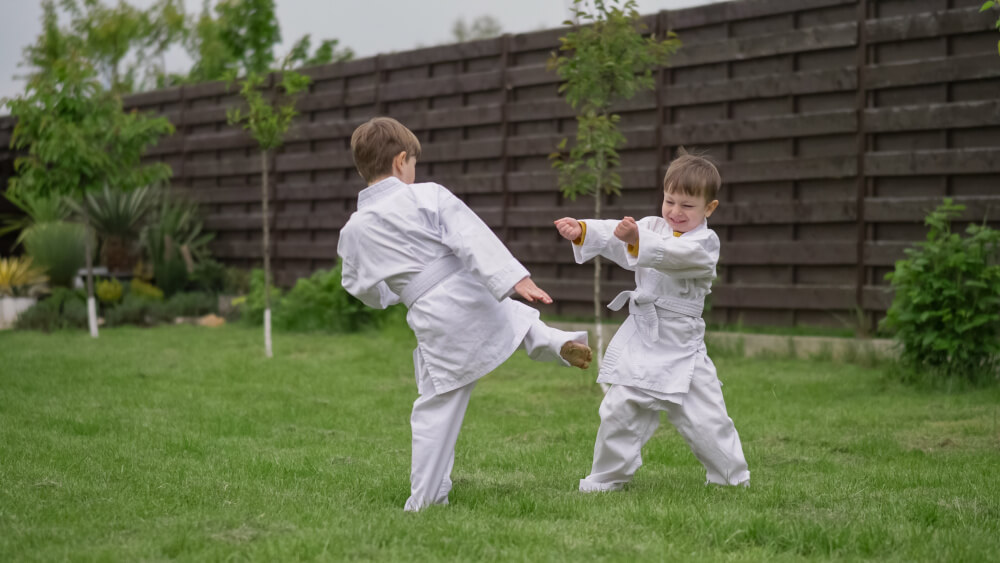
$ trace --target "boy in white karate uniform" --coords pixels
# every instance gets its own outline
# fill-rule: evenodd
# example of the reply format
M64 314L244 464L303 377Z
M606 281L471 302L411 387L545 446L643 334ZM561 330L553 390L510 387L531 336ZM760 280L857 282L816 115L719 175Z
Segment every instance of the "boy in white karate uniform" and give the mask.
M372 308L383 308L401 302L408 306L407 321L418 339L413 355L419 397L413 405L412 418L411 494L403 509L416 512L431 504L448 504L456 442L470 396L477 380L499 366L518 348L524 348L531 358L587 368L592 357L585 332L568 333L543 325L536 310L508 297L515 292L528 301L553 302L530 278L528 273L482 220L446 188L434 183L414 184L416 161L420 154L420 143L409 129L391 118L381 117L370 120L356 129L350 143L356 167L369 186L358 194L358 208L341 231L337 251L342 260L342 283L346 290Z
M578 485L583 492L620 490L642 464L641 449L658 427L663 410L707 470L707 483L749 486L749 472L737 431L727 413L715 367L705 351L702 309L716 272L721 242L705 221L719 205L716 196L722 182L716 167L702 157L684 154L671 163L665 177L662 217L600 221L565 218L554 221L561 235L572 242L575 259L580 264L600 254L635 273L636 290L618 295L608 307L617 311L628 302L630 314L611 341L597 380L611 385L600 406L601 424L598 431L591 473Z

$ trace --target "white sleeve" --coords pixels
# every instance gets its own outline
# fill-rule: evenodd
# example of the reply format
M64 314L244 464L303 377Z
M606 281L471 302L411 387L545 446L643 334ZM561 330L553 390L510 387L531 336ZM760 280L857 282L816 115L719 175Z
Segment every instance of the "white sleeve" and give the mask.
M349 261L345 260L342 263L342 285L349 293L359 299L367 306L378 309L383 309L400 302L400 297L393 293L384 281L365 281L357 269Z
M695 238L674 237L670 234L662 235L640 225L638 257L627 256L628 261L634 266L652 268L676 278L684 279L705 278L714 278L716 274L716 265L719 259L720 243L716 234L710 231L707 236Z
M636 267L627 261L627 247L626 243L614 237L613 233L620 220L605 220L585 219L579 221L587 226L583 242L579 245L572 243L574 257L577 263L581 264L599 255L611 260L623 268L634 271Z
M510 295L515 285L531 273L516 259L494 233L468 206L443 186L439 186L438 207L438 218L443 242L461 260L463 264L488 290L499 301Z

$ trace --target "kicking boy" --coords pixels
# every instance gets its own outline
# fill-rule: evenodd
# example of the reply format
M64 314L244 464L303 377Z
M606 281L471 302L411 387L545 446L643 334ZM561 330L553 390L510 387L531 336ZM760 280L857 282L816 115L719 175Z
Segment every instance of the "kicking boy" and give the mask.
M665 176L662 217L646 217L637 222L629 216L620 221L561 219L554 222L561 235L572 242L575 259L580 264L600 254L635 273L637 289L621 293L608 306L617 311L628 302L630 315L610 342L597 381L613 385L603 399L591 473L579 482L581 492L620 490L642 464L641 451L660 423L660 411L664 411L707 471L707 482L723 485L748 485L750 476L737 431L727 412L715 368L704 345L703 305L716 273L720 242L706 221L719 204L716 196L722 182L716 167L702 157L684 154L671 163Z
M531 280L528 271L515 259L487 225L460 200L440 184L428 183L414 184L416 161L420 154L420 143L411 131L392 118L377 117L358 127L352 135L351 148L356 167L369 186L358 194L358 208L341 231L337 253L343 259L342 282L346 290L371 307L382 308L401 302L408 308L407 321L419 343L413 353L418 396L412 411L411 494L403 509L416 512L431 504L447 504L456 442L471 392L478 380L504 362L517 348L524 348L532 359L588 368L591 358L586 332L568 333L543 325L536 310L508 297L515 292L529 302L551 303L552 299Z

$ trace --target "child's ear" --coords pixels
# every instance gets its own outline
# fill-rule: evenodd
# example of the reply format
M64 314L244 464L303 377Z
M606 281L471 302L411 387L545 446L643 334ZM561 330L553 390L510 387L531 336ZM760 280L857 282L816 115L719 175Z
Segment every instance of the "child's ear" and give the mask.
M709 217L719 205L719 200L713 200L707 204L705 216Z
M393 157L393 161L394 172L396 169L401 170L405 166L407 159L407 155L406 151L402 151Z

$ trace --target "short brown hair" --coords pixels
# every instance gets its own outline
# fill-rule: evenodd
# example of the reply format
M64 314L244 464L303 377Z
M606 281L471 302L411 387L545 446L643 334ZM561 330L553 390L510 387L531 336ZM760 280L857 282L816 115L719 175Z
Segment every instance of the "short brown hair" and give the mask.
M353 132L350 145L356 168L362 177L369 182L392 173L392 159L404 150L408 157L419 158L421 150L420 144L415 135L406 127L396 120L388 117L376 117L361 125Z
M706 202L710 202L716 199L721 186L721 177L715 165L707 157L688 153L681 147L679 155L670 165L665 175L663 187L665 193L682 193L689 196L703 197Z

